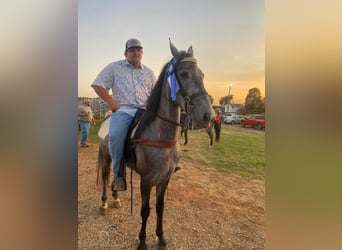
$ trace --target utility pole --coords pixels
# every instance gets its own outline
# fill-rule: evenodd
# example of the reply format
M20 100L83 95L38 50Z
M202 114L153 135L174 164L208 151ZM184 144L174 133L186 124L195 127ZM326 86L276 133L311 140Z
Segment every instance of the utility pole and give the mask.
M231 92L231 88L233 84L229 84L229 86L228 97L229 97ZM230 112L230 107L231 99L229 99L228 104L228 112Z
M229 84L229 89L228 96L230 96L230 95L232 84Z

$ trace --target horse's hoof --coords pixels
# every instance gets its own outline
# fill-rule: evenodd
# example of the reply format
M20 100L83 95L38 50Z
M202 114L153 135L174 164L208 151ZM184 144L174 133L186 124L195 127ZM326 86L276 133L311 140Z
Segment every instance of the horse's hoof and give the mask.
M137 246L137 250L147 250L147 248L146 243L140 243L138 247Z
M106 202L107 203L103 203L100 208L104 210L108 208L108 203Z
M158 242L158 246L160 250L163 249L167 249L167 243L165 239L164 238L160 238Z
M117 200L114 200L113 206L115 207L113 208L120 208L122 205L120 200L119 199L115 199Z
M167 250L168 249L167 245L159 245L158 243L158 250Z
M107 203L103 203L100 207L100 214L105 215L107 215L108 211L108 204Z

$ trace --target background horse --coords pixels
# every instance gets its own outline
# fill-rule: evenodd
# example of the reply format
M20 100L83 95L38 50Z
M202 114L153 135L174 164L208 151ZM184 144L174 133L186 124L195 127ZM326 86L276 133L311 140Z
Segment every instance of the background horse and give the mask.
M192 128L191 127L191 123L188 122L190 121L186 119L190 118L183 112L182 111L180 122L182 124L181 131L181 136L185 135L184 136L184 145L187 145L188 141L188 129ZM212 128L215 127L216 141L217 142L219 142L219 136L220 130L218 130L217 131L216 126L214 126L215 122L215 120L212 120L209 125L206 129L208 135L210 139L209 147L212 147L214 143L213 136Z
M179 51L170 41L170 49L173 56L172 60L165 65L149 98L144 112L134 132L130 137L130 143L134 150L130 157L126 155L125 159L128 166L136 171L140 176L141 210L142 223L139 235L140 244L137 249L146 249L146 226L150 211L150 195L152 187L156 185L156 202L157 224L156 233L158 237L158 244L161 248L166 245L166 241L163 235L163 223L164 195L170 179L171 175L178 169L177 164L179 160L179 145L177 141L177 133L180 120L180 110L182 109L191 115L193 129L207 128L215 115L211 105L210 100L203 83L203 74L197 65L196 60L193 56L193 50L191 45L187 51ZM104 209L108 207L106 191L110 173L111 158L108 149L108 136L105 140L101 140L99 145L98 162L98 170L103 172L97 176L102 176L103 184L102 206ZM117 192L112 192L117 206L120 206Z

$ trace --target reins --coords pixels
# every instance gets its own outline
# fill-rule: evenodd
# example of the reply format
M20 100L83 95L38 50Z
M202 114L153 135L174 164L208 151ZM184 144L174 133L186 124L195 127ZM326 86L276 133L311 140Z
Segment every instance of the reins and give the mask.
M165 118L161 116L157 113L155 113L155 116L162 120L167 122L178 126L183 128L185 126L180 123L176 122L175 122L171 120Z

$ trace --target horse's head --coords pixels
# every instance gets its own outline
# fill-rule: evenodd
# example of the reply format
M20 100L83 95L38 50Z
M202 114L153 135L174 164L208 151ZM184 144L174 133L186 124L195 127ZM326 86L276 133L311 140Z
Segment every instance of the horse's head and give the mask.
M186 111L187 113L191 115L193 127L196 129L208 127L210 122L215 116L208 94L204 86L203 81L204 75L197 65L197 61L194 57L192 46L188 48L187 52L178 50L170 41L170 48L173 58L170 62L168 71L170 72L171 86L171 99L173 95L173 100L175 104L180 106L182 110Z

